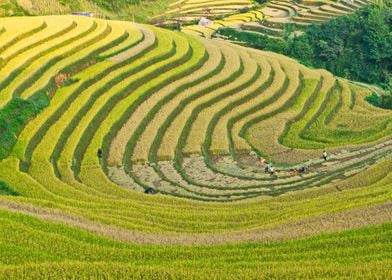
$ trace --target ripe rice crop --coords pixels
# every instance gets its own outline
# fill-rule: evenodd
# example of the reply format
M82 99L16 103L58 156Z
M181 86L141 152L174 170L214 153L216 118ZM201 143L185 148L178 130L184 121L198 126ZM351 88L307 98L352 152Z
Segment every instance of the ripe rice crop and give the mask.
M156 279L217 278L388 278L391 263L388 255L391 217L392 163L392 112L373 107L364 100L371 87L336 78L327 71L311 69L281 55L246 48L222 41L196 37L151 26L71 16L0 19L0 54L2 58L0 88L1 105L24 98L32 102L42 102L37 98L47 93L45 107L16 127L1 126L0 145L11 138L16 142L10 156L0 160L0 189L9 189L14 195L0 191L0 278L10 279L83 278L152 278ZM8 116L24 115L24 110L8 112L12 106L0 107L0 121L5 124ZM259 160L261 156L281 172L268 174ZM257 17L252 12L248 15L231 17L232 23ZM287 170L308 166L308 173L290 175ZM329 154L326 161L321 157L325 146ZM27 27L18 32L15 25Z

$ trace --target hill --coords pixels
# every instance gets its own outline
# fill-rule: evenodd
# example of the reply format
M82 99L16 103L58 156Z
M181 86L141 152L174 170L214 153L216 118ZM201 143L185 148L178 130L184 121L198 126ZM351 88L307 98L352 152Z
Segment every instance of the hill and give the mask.
M130 273L158 278L193 276L200 278L234 278L240 273L247 277L266 276L323 278L358 276L387 279L391 262L388 249L391 215L392 157L392 111L373 107L364 100L373 92L369 88L336 77L324 70L307 68L294 60L274 53L244 48L224 41L203 39L146 25L76 16L0 18L0 93L1 151L0 174L2 190L0 200L2 232L0 239L1 257L0 278L59 277L59 272L74 277L122 277ZM279 173L266 174L259 162L260 155L272 162ZM309 170L299 176L288 171L305 166ZM321 158L324 149L328 152L327 161ZM277 263L283 261L288 264L287 270ZM143 193L151 187L155 195ZM102 148L102 158L96 153Z
M210 17L218 15L223 16L229 14L237 13L241 10L251 8L254 4L252 0L238 0L233 2L209 0L183 0L179 1L173 0L121 0L113 1L91 0L2 0L0 3L0 16L43 15L57 15L68 14L81 11L93 13L95 17L101 18L133 20L139 22L147 22L151 21L158 22L177 17L185 17L189 20L198 19L202 16Z

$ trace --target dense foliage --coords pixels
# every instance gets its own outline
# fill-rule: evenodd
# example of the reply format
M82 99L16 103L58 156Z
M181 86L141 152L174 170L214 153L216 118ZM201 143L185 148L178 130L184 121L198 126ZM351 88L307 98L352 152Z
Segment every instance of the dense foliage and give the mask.
M11 189L7 184L1 181L0 182L0 196L3 195L8 195L17 196L18 194Z
M11 0L13 1L0 1L0 17L17 16L26 16L30 15L30 13L20 6L16 0Z
M339 76L368 83L374 83L387 85L392 76L392 3L388 2L381 5L371 5L352 14L336 18L323 25L313 25L309 27L303 36L289 38L285 41L270 38L254 33L246 33L230 29L220 29L219 33L233 40L244 42L255 48L278 52L300 60L304 64L320 68L324 68Z
M379 95L375 93L374 93L365 99L367 100L367 101L375 106L388 109L392 109L392 94Z
M125 7L130 6L128 5L136 6L147 3L152 2L151 5L162 5L162 3L160 2L165 2L167 1L156 1L136 0L93 0L90 2L93 2L101 7L111 11L119 11Z
M109 10L116 10L127 5L131 5L140 4L141 1L139 0L99 0L95 0L92 2L94 2L102 7L103 7Z
M289 41L288 54L294 54L293 49L299 46L305 45L305 53L300 53L298 57L307 56L314 66L326 68L337 75L370 83L387 83L391 76L392 66L392 7L384 6L370 6L354 14L334 19L325 25L318 25L312 26L303 38Z
M50 103L47 97L44 93L39 93L28 100L24 100L20 98L15 98L8 104L4 108L0 110L0 159L4 159L8 156L17 140L17 137L24 126L31 118L35 116L44 108Z

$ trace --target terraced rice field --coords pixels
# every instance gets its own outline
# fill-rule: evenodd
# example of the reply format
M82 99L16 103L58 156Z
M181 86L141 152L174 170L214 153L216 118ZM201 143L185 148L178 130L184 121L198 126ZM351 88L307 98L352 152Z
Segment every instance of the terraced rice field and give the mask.
M247 22L256 22L261 21L264 17L263 13L256 11L251 11L243 13L231 15L223 18L222 20L214 20L211 25L205 26L196 25L192 25L186 26L181 29L184 33L191 35L199 36L207 38L211 38L214 33L221 27L235 27Z
M321 24L333 18L349 13L353 12L367 4L367 1L324 1L303 1L300 3L293 1L283 0L281 1L271 1L258 10L253 10L242 13L238 13L225 17L220 20L213 20L212 24L207 26L193 25L189 25L182 28L182 31L188 34L202 37L211 38L218 29L222 27L229 27L248 32L254 32L280 39L291 34L293 27L286 26L295 26L295 28L301 30L308 24ZM205 17L214 18L206 14L200 14L193 17L183 18L179 17L176 19L186 21L200 19L200 17ZM181 14L179 6L176 12ZM299 35L301 31L295 32Z
M266 6L260 9L260 12L265 15L264 19L260 22L248 22L241 25L241 29L248 32L255 32L275 38L281 38L290 35L292 27L288 28L287 26L294 26L300 30L305 26L311 24L321 24L335 17L354 12L356 10L368 4L368 0L340 1L301 1L279 0L269 1Z
M363 100L371 90L336 77L324 70L310 69L285 56L245 48L226 42L191 36L146 25L71 16L49 16L45 17L1 18L0 51L0 111L16 98L28 100L44 92L50 99L50 104L15 134L16 142L10 155L0 161L0 278L125 278L129 276L159 279L176 278L225 279L250 278L359 278L386 279L390 277L391 258L392 136L392 111L374 108ZM263 156L281 171L275 176L265 174L257 156ZM291 176L286 170L306 165L310 171L300 176ZM150 187L157 193L149 196L143 192ZM320 158L324 149L328 151L328 161ZM97 156L98 148L103 150L103 158Z
M254 5L253 1L249 0L234 0L230 1L216 0L180 0L169 5L169 8L164 14L160 15L169 18L174 18L178 20L185 21L193 20L202 17L212 18L214 17L235 14L244 9L250 8Z

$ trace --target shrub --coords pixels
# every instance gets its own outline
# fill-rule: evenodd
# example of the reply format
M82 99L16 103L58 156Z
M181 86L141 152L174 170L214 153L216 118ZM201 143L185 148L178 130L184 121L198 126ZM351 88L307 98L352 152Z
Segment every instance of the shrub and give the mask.
M1 181L0 182L0 196L2 195L6 195L17 196L18 194L11 189L5 182Z
M45 93L40 92L26 100L19 98L15 98L2 109L0 111L0 159L6 158L10 153L17 140L17 137L26 123L32 118L36 116L41 110L48 106L49 100Z

